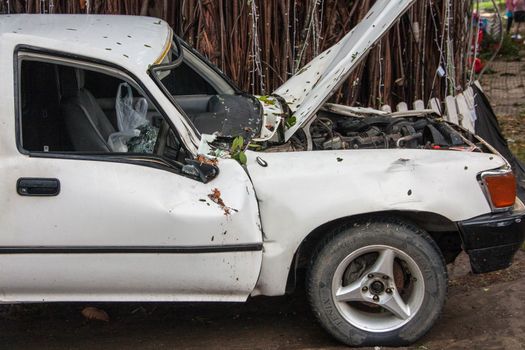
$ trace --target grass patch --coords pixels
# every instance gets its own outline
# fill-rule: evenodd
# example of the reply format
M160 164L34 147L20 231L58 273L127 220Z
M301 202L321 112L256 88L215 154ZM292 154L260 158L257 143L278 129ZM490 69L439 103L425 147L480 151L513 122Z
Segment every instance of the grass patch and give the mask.
M480 11L493 12L495 12L494 6L492 1L488 0L489 1L485 0L484 1L480 1L479 7ZM500 0L496 0L496 4L499 6L500 10L505 10L505 2L503 2ZM477 7L477 5L474 1L474 9L478 8Z
M520 48L521 50L521 45L512 39L510 35L505 35L499 51L498 53L498 57L507 61L518 61L521 59ZM487 60L491 58L495 50L497 50L500 44L498 40L487 34L481 48L480 59Z

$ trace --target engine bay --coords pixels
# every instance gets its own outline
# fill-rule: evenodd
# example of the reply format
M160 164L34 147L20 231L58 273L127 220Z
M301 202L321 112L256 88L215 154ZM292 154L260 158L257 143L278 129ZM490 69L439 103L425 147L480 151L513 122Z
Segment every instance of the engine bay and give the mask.
M447 122L442 118L430 110L420 111L412 111L408 113L372 113L368 110L361 115L355 113L345 114L335 113L326 109L319 113L316 119L310 124L309 128L298 133L285 145L272 145L266 151L305 151L330 150L391 149L418 149L481 152L490 152L485 143L480 139L465 129Z
M432 116L410 117L375 116L363 117L330 117L326 116L317 118L311 126L310 131L313 143L313 148L317 150L360 149L420 148L429 149L457 149L463 147L472 147L467 142L472 140L466 139L462 134L443 121Z

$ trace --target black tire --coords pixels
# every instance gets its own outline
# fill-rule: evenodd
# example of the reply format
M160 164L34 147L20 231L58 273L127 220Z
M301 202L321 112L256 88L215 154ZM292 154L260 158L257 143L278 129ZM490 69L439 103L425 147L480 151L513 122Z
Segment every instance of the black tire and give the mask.
M350 346L405 346L413 343L423 336L434 324L440 315L446 298L448 281L447 271L444 259L438 247L429 234L412 224L395 218L376 218L345 225L335 230L320 242L310 264L306 280L306 287L312 310L323 328L341 342ZM353 252L361 248L376 245L384 245L396 248L409 256L418 266L424 279L424 294L421 305L418 310L407 323L392 331L380 332L370 332L356 327L344 318L336 306L332 293L332 280L335 272L340 263Z

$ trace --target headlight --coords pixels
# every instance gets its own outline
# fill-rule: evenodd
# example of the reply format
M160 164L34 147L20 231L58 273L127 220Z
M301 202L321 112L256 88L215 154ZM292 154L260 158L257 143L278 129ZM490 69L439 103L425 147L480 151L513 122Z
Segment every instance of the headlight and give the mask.
M516 198L516 179L511 169L507 168L500 169L482 172L480 175L480 183L489 202L493 210L499 210L508 208L514 206Z

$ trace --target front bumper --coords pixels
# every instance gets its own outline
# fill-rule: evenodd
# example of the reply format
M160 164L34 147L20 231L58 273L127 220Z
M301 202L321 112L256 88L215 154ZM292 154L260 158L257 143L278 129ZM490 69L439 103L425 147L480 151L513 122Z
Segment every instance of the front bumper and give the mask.
M474 273L484 273L503 269L509 267L515 254L520 248L524 241L525 237L525 208L521 205L519 208L506 212L488 214L458 223L463 243L463 248L468 254L470 258L471 268Z

